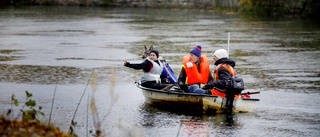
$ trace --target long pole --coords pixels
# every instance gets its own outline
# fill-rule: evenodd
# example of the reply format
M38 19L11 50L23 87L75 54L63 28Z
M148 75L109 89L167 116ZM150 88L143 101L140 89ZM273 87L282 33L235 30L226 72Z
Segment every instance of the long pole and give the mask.
M91 77L90 77L85 88L79 101L75 111L72 118L70 127L74 124L72 123L75 121L73 121L77 112L79 106L81 102L85 92L86 92L86 90L91 80ZM70 129L69 127L69 131L68 131L70 134Z
M88 91L87 104L87 115L86 128L86 137L88 137L88 131L89 133L88 128L88 117L89 119L88 115L89 111L88 113L89 107L89 93Z
M229 51L230 39L230 32L228 32L228 51L227 49L228 53L228 59L229 57Z
M50 126L51 117L52 113L53 106L55 98L56 91L58 82L58 81L57 79L55 88L52 102L51 109L49 117L49 121L48 126Z

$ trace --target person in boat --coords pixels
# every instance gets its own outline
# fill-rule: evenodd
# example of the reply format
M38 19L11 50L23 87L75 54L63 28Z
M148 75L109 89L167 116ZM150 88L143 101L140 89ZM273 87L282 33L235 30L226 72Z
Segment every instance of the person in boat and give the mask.
M208 94L217 95L223 97L224 97L227 95L215 89L214 88L214 87L218 88L222 90L225 90L229 79L233 77L234 79L236 76L236 72L234 68L236 64L233 60L228 58L228 54L226 50L224 49L219 49L215 51L213 55L214 65L216 66L214 72L214 79L209 81L205 86L201 88L196 90L197 93ZM235 98L239 98L239 94L238 96L237 94Z
M177 83L178 80L177 77L174 73L172 69L169 65L169 63L167 63L165 59L160 56L159 59L160 61L163 65L163 70L160 77L161 77L161 83L164 83L173 84Z
M213 79L212 73L210 71L209 63L208 59L205 54L201 54L201 49L202 49L200 45L199 45L190 51L190 55L187 55L183 57L183 65L180 72L178 80L178 84L181 89L185 92L190 93L195 93L196 89L200 88L201 84L205 84L209 81Z
M131 63L124 60L124 66L131 68L138 69L142 69L145 73L146 74L141 77L141 86L156 89L162 89L168 86L169 86L169 84L163 83L161 83L161 79L160 75L162 74L163 68L163 64L158 60L159 54L156 50L151 50L148 57L141 63L139 64L131 64Z
M160 77L161 77L161 83L165 83L174 84L178 81L177 77L174 73L172 69L166 61L162 56L159 56L158 59L163 65L163 70ZM142 57L144 59L146 59L149 55L150 51L153 50L153 45L151 45L148 49L145 45L144 48L145 48L144 53Z

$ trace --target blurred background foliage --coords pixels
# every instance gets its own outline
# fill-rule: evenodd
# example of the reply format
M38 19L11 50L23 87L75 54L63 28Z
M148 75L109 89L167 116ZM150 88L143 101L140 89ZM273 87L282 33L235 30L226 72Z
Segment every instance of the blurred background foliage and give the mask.
M227 12L239 12L243 14L256 15L264 17L281 17L285 16L290 17L294 17L313 18L317 19L320 15L320 0L191 0L185 1L173 0L169 1L165 0L139 0L135 1L121 0L0 0L0 5L12 5L16 6L27 5L52 5L75 6L117 6L138 7L161 8L187 8L204 10L208 11Z

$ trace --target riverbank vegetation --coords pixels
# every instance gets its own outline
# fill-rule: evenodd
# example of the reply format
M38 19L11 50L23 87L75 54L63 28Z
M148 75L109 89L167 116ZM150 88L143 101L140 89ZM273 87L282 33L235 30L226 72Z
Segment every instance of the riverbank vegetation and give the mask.
M11 107L8 111L6 116L1 116L0 121L0 134L3 136L51 136L72 137L77 135L72 134L61 132L60 133L60 129L49 125L43 125L37 117L40 115L44 116L44 113L40 110L43 110L41 106L36 107L36 101L31 98L33 95L27 91L26 92L26 100L23 104L23 105L20 109L16 109L13 107L19 107L20 102L16 99L14 93L11 97ZM13 113L17 110L19 110L15 113Z
M55 93L53 96L52 104L50 113L48 112L42 112L42 107L37 104L35 99L31 99L33 95L29 92L25 90L26 96L25 101L18 100L13 93L12 95L10 104L11 108L4 114L0 117L0 135L9 136L51 136L70 137L74 137L78 136L75 131L79 130L77 123L79 123L75 119L79 107L81 103L86 103L87 108L87 113L81 115L86 115L86 124L85 122L86 133L79 136L93 136L97 137L102 136L111 136L111 131L105 129L116 126L109 122L105 122L110 116L113 110L115 104L118 100L119 96L114 90L116 82L117 71L115 69L110 75L110 88L108 93L109 95L107 99L109 105L103 107L107 108L106 110L102 108L97 108L97 103L95 98L98 87L96 80L97 76L93 73L91 75L89 79L73 114L70 124L68 132L61 132L59 128L54 127L50 122L51 120L52 110L55 99ZM143 133L135 127L121 120L116 122L117 129L120 130L121 134L126 134L123 136L143 136ZM49 116L49 121L47 124L37 118L40 116L45 116ZM91 86L92 90L91 96L89 91L87 91L87 86ZM87 93L87 99L83 98ZM92 111L90 116L89 108ZM92 121L92 125L88 122ZM90 121L89 118L93 118ZM69 121L65 122L68 123Z
M39 123L22 120L18 121L19 120L12 120L12 121L3 117L1 118L0 119L0 134L3 136L54 136L67 137L71 136L70 134L61 132L59 128L55 128L39 124Z
M202 11L209 11L227 13L238 13L252 15L256 15L262 17L295 17L312 18L317 19L320 15L320 1L318 0L258 0L198 0L191 0L185 1L173 0L169 1L165 0L149 0L145 1L135 0L130 1L126 0L0 0L0 5L13 5L15 6L28 5L67 6L97 6L120 7L132 7L155 8L182 9L194 9Z
M239 3L240 9L239 7L240 12L247 14L263 16L264 17L279 17L277 16L297 17L312 18L317 19L320 15L320 1L318 0L289 0L291 1L285 0L241 0Z

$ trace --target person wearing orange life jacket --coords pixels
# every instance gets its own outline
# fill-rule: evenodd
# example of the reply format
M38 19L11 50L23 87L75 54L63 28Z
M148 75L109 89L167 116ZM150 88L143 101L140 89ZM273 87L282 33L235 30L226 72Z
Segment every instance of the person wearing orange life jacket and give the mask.
M234 61L228 58L228 54L226 50L224 49L219 49L214 52L214 56L213 59L215 63L214 64L216 67L214 71L214 79L210 81L203 87L196 92L215 95L217 95L225 98L226 94L212 88L216 87L220 89L225 90L229 79L233 77L233 78L236 77L236 72L234 68L236 64ZM235 98L239 98L239 96L237 94Z
M199 45L190 51L190 55L187 55L183 57L183 65L179 75L178 82L179 86L184 92L191 93L197 93L193 91L197 90L196 89L200 88L201 84L206 84L208 81L213 79L212 74L210 71L209 62L205 54L201 54L201 46Z

